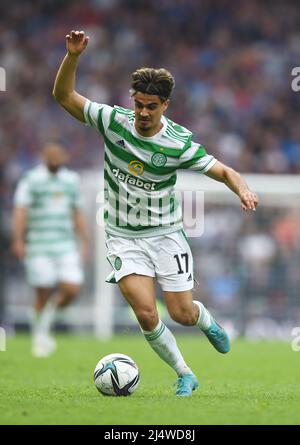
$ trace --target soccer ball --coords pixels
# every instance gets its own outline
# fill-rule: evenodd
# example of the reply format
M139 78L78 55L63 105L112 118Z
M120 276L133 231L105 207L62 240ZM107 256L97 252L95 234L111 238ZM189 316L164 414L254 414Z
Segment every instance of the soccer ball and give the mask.
M139 370L136 364L129 356L118 353L113 353L102 358L97 364L94 371L94 383L99 392L105 395L116 396L127 396L132 394L137 388L139 384L140 378Z

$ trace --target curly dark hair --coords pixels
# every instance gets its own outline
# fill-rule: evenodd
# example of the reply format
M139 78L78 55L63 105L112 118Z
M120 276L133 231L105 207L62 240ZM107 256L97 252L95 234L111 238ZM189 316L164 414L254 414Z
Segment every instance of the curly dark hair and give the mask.
M133 96L136 92L140 92L146 94L155 95L159 96L160 100L163 102L170 98L175 85L175 81L174 78L170 72L163 68L156 69L147 67L143 67L132 73L131 77L132 81L131 85L133 92L132 91Z

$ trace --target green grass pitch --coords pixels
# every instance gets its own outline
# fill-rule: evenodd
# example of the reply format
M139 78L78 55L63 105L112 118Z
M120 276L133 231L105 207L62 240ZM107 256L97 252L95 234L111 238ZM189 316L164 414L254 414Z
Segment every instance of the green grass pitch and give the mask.
M177 341L188 363L199 378L200 387L191 398L177 398L174 394L175 373L157 357L140 335L118 335L110 342L99 342L93 337L69 335L57 337L59 347L54 355L46 359L36 359L30 356L30 337L18 335L14 338L8 339L6 352L0 352L0 424L57 424L144 425L263 424L300 424L300 352L293 352L289 343L279 342L253 342L238 340L233 343L232 351L226 355L218 354L204 337L196 336L177 336ZM111 352L120 352L131 356L139 366L141 374L141 382L137 391L130 397L105 397L97 392L92 378L95 365L100 358Z

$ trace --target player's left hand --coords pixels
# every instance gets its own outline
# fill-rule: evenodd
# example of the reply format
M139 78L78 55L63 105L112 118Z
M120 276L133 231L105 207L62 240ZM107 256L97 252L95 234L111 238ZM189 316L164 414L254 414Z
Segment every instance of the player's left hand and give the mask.
M258 205L258 198L257 194L254 193L249 190L248 190L241 192L239 195L241 202L241 206L244 211L251 210L255 211Z

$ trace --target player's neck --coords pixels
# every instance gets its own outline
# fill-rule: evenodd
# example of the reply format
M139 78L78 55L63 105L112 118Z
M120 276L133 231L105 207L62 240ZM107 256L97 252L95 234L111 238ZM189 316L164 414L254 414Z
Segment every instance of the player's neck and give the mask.
M160 122L158 126L153 128L151 128L148 130L143 130L139 128L138 127L135 121L135 129L138 134L144 137L150 137L154 136L158 133L159 133L163 126L164 125Z

